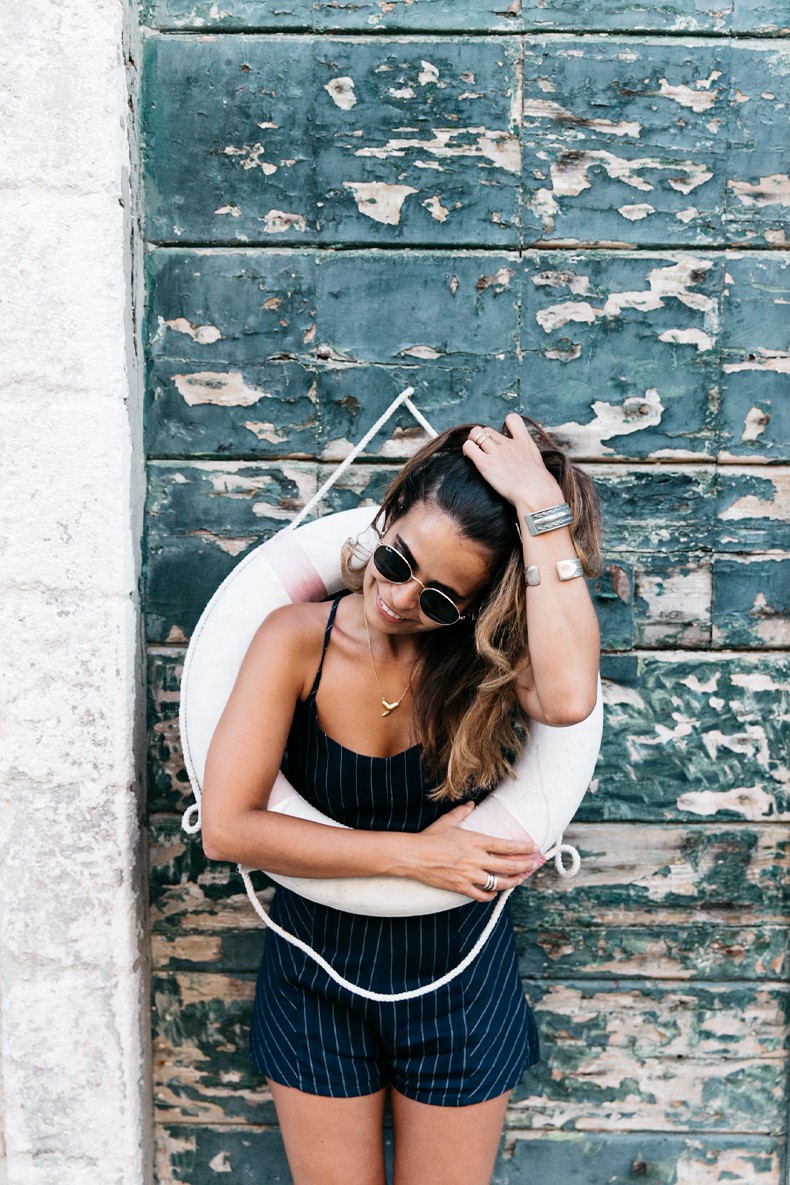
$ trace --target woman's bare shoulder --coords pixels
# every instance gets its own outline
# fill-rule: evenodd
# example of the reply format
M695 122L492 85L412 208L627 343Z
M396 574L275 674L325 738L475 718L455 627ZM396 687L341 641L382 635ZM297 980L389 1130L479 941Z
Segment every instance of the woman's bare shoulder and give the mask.
M282 606L270 612L258 628L249 646L245 660L245 665L269 675L283 662L302 680L309 674L311 679L320 657L326 627L331 606L328 602L291 604Z

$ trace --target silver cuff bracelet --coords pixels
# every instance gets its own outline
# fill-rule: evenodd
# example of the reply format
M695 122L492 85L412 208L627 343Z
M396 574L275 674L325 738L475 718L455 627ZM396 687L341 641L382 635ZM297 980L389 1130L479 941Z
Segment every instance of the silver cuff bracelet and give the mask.
M583 568L581 562L578 558L558 560L556 565L558 576L561 581L565 581L583 576Z
M525 513L524 517L529 531L533 537L573 523L573 516L569 505L564 502L532 513Z

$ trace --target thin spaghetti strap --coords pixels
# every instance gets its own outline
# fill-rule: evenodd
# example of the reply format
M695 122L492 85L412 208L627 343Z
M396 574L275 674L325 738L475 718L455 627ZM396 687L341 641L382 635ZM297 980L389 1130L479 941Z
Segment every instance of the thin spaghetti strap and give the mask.
M315 697L319 686L325 657L327 650L334 621L339 603L342 598L342 593L334 599L329 615L324 635L323 646L320 663L310 692L307 700L309 700Z

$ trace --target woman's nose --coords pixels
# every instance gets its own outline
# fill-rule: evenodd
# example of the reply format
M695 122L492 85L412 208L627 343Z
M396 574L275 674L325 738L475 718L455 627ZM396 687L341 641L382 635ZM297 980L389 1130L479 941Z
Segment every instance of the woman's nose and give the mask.
M391 591L390 600L393 608L398 612L404 609L414 608L418 603L422 589L417 579L413 577L405 582L391 585Z

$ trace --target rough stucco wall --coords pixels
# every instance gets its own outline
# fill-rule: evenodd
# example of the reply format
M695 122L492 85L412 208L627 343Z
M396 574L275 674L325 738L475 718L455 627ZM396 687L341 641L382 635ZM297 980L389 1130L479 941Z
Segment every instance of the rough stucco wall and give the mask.
M0 415L4 450L0 470L0 536L2 547L4 706L0 737L0 860L4 875L0 915L0 1058L4 1185L139 1185L148 1178L148 1101L140 881L139 816L139 544L142 493L132 291L135 271L133 223L130 16L125 3L83 0L64 6L55 0L4 3L0 69L2 127L0 206L5 243L0 258Z

